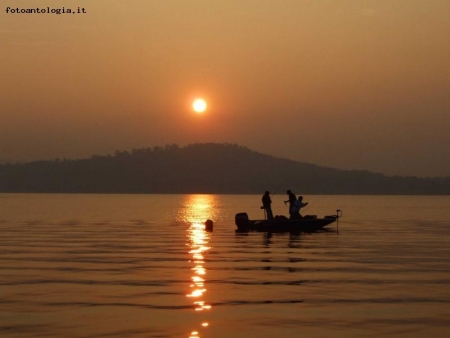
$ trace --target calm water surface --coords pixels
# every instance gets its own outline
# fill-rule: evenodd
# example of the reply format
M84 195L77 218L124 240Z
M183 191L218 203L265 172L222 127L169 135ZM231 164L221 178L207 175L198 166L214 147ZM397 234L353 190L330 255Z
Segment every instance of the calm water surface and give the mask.
M253 218L263 218L259 196L201 195L78 195L0 194L0 337L329 337L450 337L450 197L374 196L305 196L308 206L303 214L329 215L339 208L345 213L339 222L339 234L335 223L327 231L303 235L253 233L235 234L234 213L245 211ZM282 195L273 197L274 214L287 214ZM206 232L202 223L207 219L214 219L214 232Z

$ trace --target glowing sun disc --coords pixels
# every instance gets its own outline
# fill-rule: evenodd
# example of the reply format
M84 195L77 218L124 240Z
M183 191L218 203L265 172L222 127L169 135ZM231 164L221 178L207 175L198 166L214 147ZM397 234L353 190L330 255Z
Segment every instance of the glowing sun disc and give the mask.
M194 111L198 113L201 113L205 111L207 107L207 103L202 99L197 99L193 101L192 106Z

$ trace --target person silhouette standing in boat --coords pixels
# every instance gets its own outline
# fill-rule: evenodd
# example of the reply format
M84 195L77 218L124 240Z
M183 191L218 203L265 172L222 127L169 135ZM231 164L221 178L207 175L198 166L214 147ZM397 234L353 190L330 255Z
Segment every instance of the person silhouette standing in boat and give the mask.
M273 214L271 208L271 204L272 202L270 196L270 192L266 190L262 198L263 207L261 208L265 209L265 210L267 214L267 219L269 220L273 220Z
M288 200L283 202L285 203L285 204L289 202L289 212L290 218L293 218L292 210L294 205L297 200L296 196L291 190L287 190Z
M300 209L308 205L308 202L304 203L303 200L303 196L299 196L297 200L295 202L292 208L292 219L297 219L302 218L301 214L300 213Z

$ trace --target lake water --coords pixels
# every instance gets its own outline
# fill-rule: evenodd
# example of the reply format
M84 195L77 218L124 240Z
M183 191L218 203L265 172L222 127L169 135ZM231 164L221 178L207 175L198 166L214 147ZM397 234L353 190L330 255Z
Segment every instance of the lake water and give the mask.
M0 337L327 337L449 337L450 331L450 197L424 196L304 196L309 204L303 214L331 215L338 209L343 210L338 233L336 224L330 225L328 231L300 235L255 233L235 234L234 216L236 212L248 211L250 218L262 218L261 196L207 195L112 195L0 194ZM286 214L285 195L273 196L274 214ZM214 232L205 232L203 224L206 219L214 220Z

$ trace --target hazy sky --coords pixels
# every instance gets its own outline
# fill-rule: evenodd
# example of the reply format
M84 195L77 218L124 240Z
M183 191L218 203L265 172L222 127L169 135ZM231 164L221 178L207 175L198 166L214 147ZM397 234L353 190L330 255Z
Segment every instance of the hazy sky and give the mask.
M450 176L450 0L106 0L50 1L0 0L0 163L40 159L89 157L94 154L105 155L116 151L176 143L181 146L199 142L236 143L270 155L343 169L361 169L393 175ZM5 13L8 6L12 8L85 8L87 14L29 14ZM208 111L200 115L192 112L191 103L195 97L203 97L208 103Z

